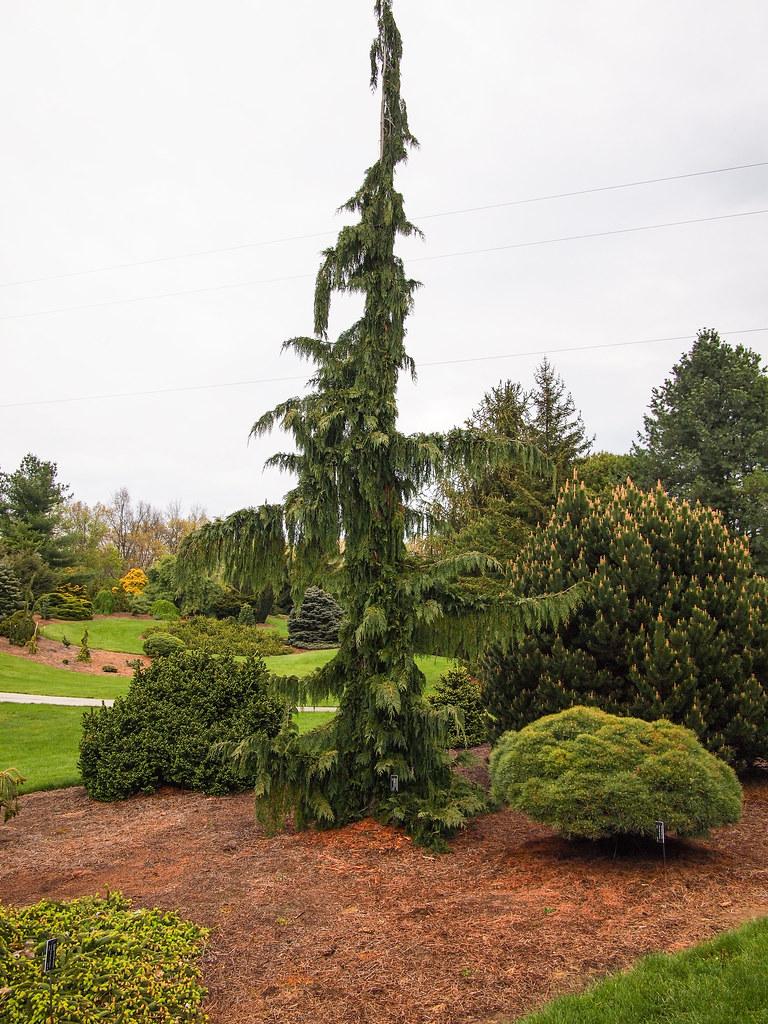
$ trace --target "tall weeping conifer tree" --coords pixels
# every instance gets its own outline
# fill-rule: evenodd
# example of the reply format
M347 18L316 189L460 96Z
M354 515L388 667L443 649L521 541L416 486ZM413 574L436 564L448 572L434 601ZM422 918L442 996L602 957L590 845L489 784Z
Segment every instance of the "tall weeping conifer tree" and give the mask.
M474 429L406 436L398 431L396 391L400 372L416 369L404 346L405 324L418 282L409 279L395 250L397 237L419 234L404 212L403 198L394 186L394 172L415 144L400 91L401 39L389 0L375 0L377 31L370 53L372 89L381 88L378 158L342 210L358 215L357 223L342 228L335 245L324 252L316 283L314 336L289 339L283 346L316 365L308 393L282 403L255 423L254 436L279 426L293 437L296 452L273 456L269 463L295 475L297 482L282 504L244 510L205 526L186 540L179 562L189 569L218 565L234 585L250 589L281 580L288 551L297 590L320 577L336 561L335 589L346 612L337 656L313 676L291 687L292 698L319 700L330 692L339 695L339 711L331 723L301 736L290 723L274 742L253 737L234 752L257 777L257 811L265 822L276 824L292 811L298 824L339 825L373 812L406 825L421 841L436 843L481 805L477 795L453 779L446 750L449 720L423 700L424 677L413 659L420 642L443 619L443 633L458 636L468 620L475 644L484 631L468 609L461 609L452 631L446 629L440 600L443 584L465 571L499 571L494 561L474 552L430 565L416 562L405 547L408 533L424 525L415 507L419 493L435 480L458 470L484 472L515 457L535 463L536 454L505 438L491 438ZM536 601L510 603L494 621L510 632L526 621L559 619L574 604L573 594ZM332 343L327 336L330 302L334 292L360 294L364 301L363 316Z

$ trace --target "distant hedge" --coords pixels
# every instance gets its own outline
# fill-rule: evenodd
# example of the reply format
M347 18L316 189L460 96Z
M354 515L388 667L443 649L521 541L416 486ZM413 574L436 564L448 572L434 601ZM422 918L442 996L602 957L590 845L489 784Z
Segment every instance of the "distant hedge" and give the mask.
M277 631L255 626L243 625L231 618L220 620L204 616L195 616L193 618L165 623L161 626L151 627L145 630L144 636L148 639L160 632L177 637L191 650L202 651L212 654L245 656L254 655L268 656L287 653L285 646Z
M165 783L218 795L247 787L253 780L239 776L234 762L213 749L216 743L237 743L256 732L276 736L284 715L284 705L268 693L269 677L262 661L251 658L241 664L226 656L215 657L201 652L186 652L159 658L148 668L138 667L126 696L117 698L112 708L97 708L84 713L79 764L85 786L91 798L107 801L121 799L137 792L151 792Z
M576 707L545 717L516 732L505 733L491 753L490 770L494 798L567 836L594 839L620 835L654 836L657 820L663 820L669 832L678 836L703 836L715 827L740 820L742 791L733 769L703 748L692 731L663 720L655 722L614 716L594 708Z

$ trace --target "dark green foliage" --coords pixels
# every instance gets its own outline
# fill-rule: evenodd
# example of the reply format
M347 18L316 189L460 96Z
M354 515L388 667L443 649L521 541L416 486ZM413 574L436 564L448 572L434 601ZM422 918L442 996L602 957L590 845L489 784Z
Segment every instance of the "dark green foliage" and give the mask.
M104 589L100 589L93 600L93 609L95 614L109 615L113 614L115 610L115 596L110 590Z
M71 621L81 621L93 619L93 605L89 600L71 593L57 591L41 596L35 604L35 610L39 612L42 606L46 607L49 618Z
M261 624L266 622L267 618L271 612L274 602L274 591L272 585L268 585L261 590L254 608L255 622Z
M617 486L624 484L630 479L637 483L640 470L638 457L627 454L620 455L602 451L587 456L576 464L578 476L591 495L609 498Z
M237 617L238 624L242 625L251 626L256 625L256 619L253 608L250 604L245 603L241 607Z
M4 1024L68 1024L107 1021L123 1024L147 1024L151 1021L172 1021L176 1024L205 1024L207 1017L202 1008L205 991L197 962L204 949L208 932L179 918L176 914L155 909L134 908L120 893L112 892L105 897L91 896L65 902L44 901L28 907L0 906L0 1012ZM54 936L59 939L55 970L45 975L40 971L45 941Z
M0 620L21 608L23 604L22 594L20 585L17 575L7 566L0 563Z
M448 742L451 747L462 748L475 747L487 742L489 737L489 719L483 702L480 686L465 667L459 666L442 675L429 699L430 703L435 707L451 707L459 713L459 728L453 728L448 738Z
M37 555L47 567L57 568L71 564L71 545L62 530L63 507L70 494L67 486L57 480L57 464L42 460L31 454L26 454L16 472L0 474L0 534L6 547L15 553Z
M118 673L118 668L111 664L106 664L102 666L102 672L112 674Z
M254 784L252 779L238 775L234 761L213 750L214 744L237 744L248 736L275 736L285 715L285 706L268 694L269 676L262 661L252 658L239 665L230 657L187 652L156 659L149 668L137 668L127 696L117 698L113 707L93 709L84 715L79 764L89 796L105 801L125 798L135 792L151 792L165 783L218 795Z
M614 716L594 708L578 706L535 721L518 732L505 732L491 754L490 769L493 797L570 838L598 839L616 835L655 836L656 820L663 820L668 832L681 837L706 835L712 828L738 821L741 816L742 791L733 769L704 749L691 731L664 720L654 722Z
M204 651L210 654L227 654L235 656L262 656L279 655L287 653L283 642L277 631L253 626L244 626L231 619L221 620L200 616L191 619L168 623L161 627L149 627L144 634L148 639L160 632L179 638L191 650Z
M289 339L285 347L315 365L308 392L285 401L255 422L254 436L282 427L291 437L294 451L275 454L268 464L295 474L296 482L281 504L241 510L203 527L187 538L179 557L185 572L218 569L234 586L252 591L266 584L283 585L288 551L294 597L334 568L334 588L345 611L337 656L301 686L308 699L338 693L340 710L327 726L300 736L289 728L272 743L253 741L248 754L257 776L258 813L273 820L292 811L298 824L339 825L375 812L397 821L431 844L461 826L480 798L453 784L447 751L448 715L431 708L423 696L425 679L413 659L418 635L428 644L428 631L443 615L442 588L470 565L487 568L491 561L476 553L427 564L408 553L406 536L427 526L418 497L437 481L460 471L483 473L516 460L533 465L541 459L525 445L473 429L405 435L397 427L397 383L401 372L414 373L414 363L405 350L405 324L418 283L408 278L395 249L398 238L419 234L404 212L403 196L394 187L395 170L415 143L400 90L401 39L389 0L375 0L377 31L370 54L372 88L381 87L379 154L358 190L342 208L357 220L343 227L334 246L325 250L315 286L314 335ZM354 297L362 311L359 319L333 342L328 340L331 299L336 293ZM390 796L390 775L397 774L401 791ZM516 603L506 609L515 623L521 614ZM550 599L551 615L564 604Z
M689 353L685 354L661 387L654 389L645 424L634 450L641 467L640 482L652 487L659 480L675 496L700 501L722 512L727 526L749 538L756 566L763 572L768 571L768 379L759 354L742 345L732 346L723 341L715 330L702 330Z
M143 594L130 594L126 596L126 603L128 611L133 615L137 616L150 614L152 602Z
M343 615L343 610L331 596L316 585L306 588L300 607L293 609L288 620L288 640L292 646L310 650L337 646L339 639L339 628Z
M153 618L160 620L170 620L179 618L179 610L173 602L163 599L156 599L151 606L150 613Z
M0 621L0 636L6 637L13 646L23 647L34 637L36 629L34 617L29 613L23 610L19 610Z
M492 648L485 657L482 674L486 699L498 732L520 728L542 716L576 704L593 704L611 713L633 715L650 720L665 718L692 729L708 748L739 768L768 755L768 583L754 574L744 540L731 536L716 512L668 497L660 487L648 494L632 486L617 488L610 499L592 498L577 481L564 488L551 523L536 535L518 565L518 592L525 595L564 588L582 580L589 583L583 603L567 623L514 642L507 653Z
M146 638L143 644L143 649L145 654L150 657L163 657L186 650L186 645L183 640L178 637L163 631L154 632Z
M768 957L768 917L750 921L737 930L720 934L715 940L670 955L658 954L646 957L629 970L613 974L582 993L558 998L538 1012L522 1018L515 1016L516 1024L764 1024L768 1002L768 985L764 966Z

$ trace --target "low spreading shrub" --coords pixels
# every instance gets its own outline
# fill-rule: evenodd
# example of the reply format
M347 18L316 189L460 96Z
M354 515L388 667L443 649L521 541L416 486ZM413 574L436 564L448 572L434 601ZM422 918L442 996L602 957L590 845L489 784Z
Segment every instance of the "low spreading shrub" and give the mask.
M179 611L175 604L171 601L162 598L156 600L151 604L150 613L153 618L160 620L171 620L179 618Z
M215 794L246 788L254 779L241 776L235 762L213 747L217 744L235 744L256 733L276 736L284 715L284 706L268 693L269 675L262 661L251 658L240 664L230 657L215 657L199 652L186 652L156 659L149 668L137 668L127 696L116 699L113 708L101 707L84 713L79 764L85 787L92 798L106 801L124 798L136 792L151 792L165 783Z
M566 836L593 839L622 835L653 836L656 820L663 820L669 832L681 837L706 835L711 828L739 820L741 813L741 788L732 768L704 749L692 731L664 720L654 722L614 716L594 708L578 706L540 719L517 732L505 732L492 752L490 766L493 797Z
M93 601L94 612L98 614L108 615L113 614L116 609L116 603L115 596L110 590L104 589L100 589L96 595Z
M35 621L32 615L28 612L20 610L0 621L0 635L6 637L12 645L22 647L26 645L35 636L36 628Z
M152 602L142 594L128 594L126 598L126 603L128 611L133 615L149 615L152 606Z
M47 617L71 621L81 621L93 619L93 604L88 600L75 594L56 591L41 596L35 604L35 610L42 613L41 609L46 609Z
M119 1021L123 1024L147 1024L151 1021L172 1021L181 1024L205 1024L207 1017L201 1007L205 993L197 960L203 951L208 932L175 915L155 909L134 909L121 894L112 892L104 898L92 896L65 902L44 901L29 907L0 906L0 1016L4 1024L28 1024L32 1022ZM40 970L45 941L54 935L59 940L55 969L45 975Z
M483 703L479 685L464 667L457 667L443 674L436 685L434 693L430 695L429 700L434 707L453 707L460 715L462 727L452 730L449 739L450 747L474 747L487 742L489 735L489 719Z
M111 664L106 664L102 666L102 672L111 674L118 673L118 668Z
M145 654L150 657L163 657L186 650L186 645L182 639L163 631L154 633L146 638L143 644L143 649Z
M144 634L147 639L159 632L170 634L182 640L190 650L204 651L211 654L244 656L255 655L268 656L286 653L285 646L277 631L253 626L241 625L233 619L219 620L202 616L197 616L192 618L168 623L160 627L149 627Z

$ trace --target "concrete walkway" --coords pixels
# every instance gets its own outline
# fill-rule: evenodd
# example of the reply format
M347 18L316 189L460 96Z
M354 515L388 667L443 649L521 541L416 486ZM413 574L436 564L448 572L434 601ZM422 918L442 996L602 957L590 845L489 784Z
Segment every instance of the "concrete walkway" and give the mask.
M0 692L0 702L30 704L89 707L97 707L103 704L109 708L114 704L114 700L76 697L41 695L7 692ZM296 709L300 712L325 712L332 713L338 711L337 707L317 706L301 706Z

